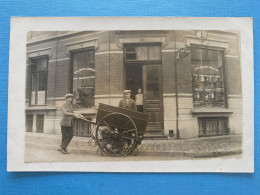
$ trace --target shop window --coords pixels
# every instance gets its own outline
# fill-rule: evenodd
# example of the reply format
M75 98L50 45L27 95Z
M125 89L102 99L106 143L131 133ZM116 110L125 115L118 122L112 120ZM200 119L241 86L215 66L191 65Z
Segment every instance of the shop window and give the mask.
M44 115L36 115L36 129L37 133L43 133L44 127Z
M203 137L204 136L210 136L225 135L229 134L228 122L228 118L226 117L218 117L216 118L199 118L199 136Z
M160 60L161 58L161 47L157 45L141 46L133 46L129 45L131 46L126 46L124 52L125 50L125 61L149 61Z
M209 49L199 48L193 48L191 54L191 67L192 71L193 91L193 101L194 107L226 107L225 87L224 76L223 52L223 51Z
M73 90L74 96L76 100L76 104L80 106L87 107L93 107L94 105L95 83L95 55L94 49L78 52L72 54L73 78Z
M31 70L31 88L30 101L30 105L45 105L46 103L47 84L48 64L48 59L46 58L39 58L41 59L30 60L32 61Z
M33 115L32 114L28 114L27 116L26 114L26 131L28 132L32 132L33 130Z

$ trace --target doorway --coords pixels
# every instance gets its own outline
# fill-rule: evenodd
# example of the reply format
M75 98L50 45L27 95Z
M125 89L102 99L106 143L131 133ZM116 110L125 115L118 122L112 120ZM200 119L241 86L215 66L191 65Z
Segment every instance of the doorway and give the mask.
M144 96L143 106L144 108L144 113L147 113L149 115L147 131L163 131L163 111L162 106L161 77L160 64L149 64L145 65L141 63L132 63L125 65L125 83L126 89L132 90L131 97L135 101L135 96L138 92L138 89L141 88Z
M126 87L125 89L131 90L131 97L134 101L135 100L135 96L138 92L138 90L140 87L143 91L143 86L142 79L143 81L142 69L142 65L138 64L127 64L126 67L125 75L126 81L125 85Z

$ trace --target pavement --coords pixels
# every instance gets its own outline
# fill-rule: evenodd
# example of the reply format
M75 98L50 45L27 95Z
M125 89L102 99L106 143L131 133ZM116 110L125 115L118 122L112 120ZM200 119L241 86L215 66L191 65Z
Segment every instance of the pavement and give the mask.
M234 135L200 138L180 140L143 140L139 148L138 146L141 156L137 156L137 152L134 152L126 157L114 157L102 156L96 145L95 147L95 141L91 141L90 137L80 137L74 136L68 148L68 149L71 154L65 155L60 154L57 150L61 140L61 135L34 133L25 132L25 162L45 162L76 161L76 162L108 160L154 160L177 159L185 159L221 157L240 157L242 153L242 135Z

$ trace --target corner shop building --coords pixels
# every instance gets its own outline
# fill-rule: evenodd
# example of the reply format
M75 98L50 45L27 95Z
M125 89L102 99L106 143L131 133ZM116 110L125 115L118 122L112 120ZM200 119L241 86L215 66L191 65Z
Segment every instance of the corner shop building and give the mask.
M60 107L64 101L64 94L73 92L74 98L75 110L83 114L90 119L94 121L99 102L117 106L122 96L123 89L131 89L133 99L139 87L143 90L144 98L144 112L149 114L148 134L167 137L173 133L175 137L186 138L242 133L242 103L239 43L239 33L227 31L206 31L206 38L202 39L193 31L96 31L74 32L29 32L27 44L26 107L26 131L60 134L60 120L62 116ZM90 129L88 125L75 120L75 135L88 136Z

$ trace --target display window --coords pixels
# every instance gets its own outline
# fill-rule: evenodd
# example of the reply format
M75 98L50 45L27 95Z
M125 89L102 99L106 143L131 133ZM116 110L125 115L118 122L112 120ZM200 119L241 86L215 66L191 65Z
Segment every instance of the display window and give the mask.
M95 84L95 54L94 49L84 51L76 52L72 54L72 60L73 76L72 74L73 82L73 92L76 103L78 106L87 107L92 107L94 106Z
M191 66L193 86L193 103L194 107L226 107L225 84L224 69L223 54L223 50L218 50L203 48L193 48L191 54Z

